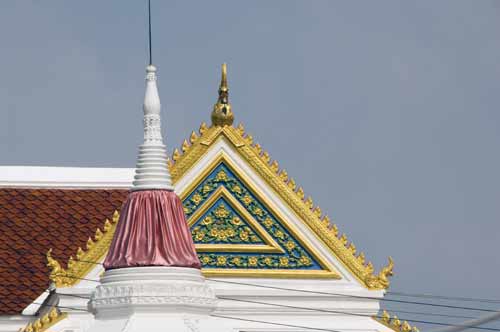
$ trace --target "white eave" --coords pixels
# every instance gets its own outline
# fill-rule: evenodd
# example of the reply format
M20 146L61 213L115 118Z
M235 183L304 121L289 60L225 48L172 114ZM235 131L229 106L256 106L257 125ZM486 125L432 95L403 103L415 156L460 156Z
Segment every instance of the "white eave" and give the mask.
M67 188L90 189L100 188L101 189L109 189L118 188L127 189L131 187L135 168L104 168L82 167L59 167L19 166L0 166L0 187L31 188Z

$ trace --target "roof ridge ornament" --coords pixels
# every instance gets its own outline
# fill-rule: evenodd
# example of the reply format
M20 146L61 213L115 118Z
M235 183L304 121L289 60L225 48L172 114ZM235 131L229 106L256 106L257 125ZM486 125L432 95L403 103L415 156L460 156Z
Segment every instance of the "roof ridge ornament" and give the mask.
M221 80L218 92L219 96L217 101L214 107L211 115L212 125L215 126L232 126L234 119L234 115L231 110L231 105L229 102L229 98L228 94L229 90L227 80L227 64L223 62L222 67Z

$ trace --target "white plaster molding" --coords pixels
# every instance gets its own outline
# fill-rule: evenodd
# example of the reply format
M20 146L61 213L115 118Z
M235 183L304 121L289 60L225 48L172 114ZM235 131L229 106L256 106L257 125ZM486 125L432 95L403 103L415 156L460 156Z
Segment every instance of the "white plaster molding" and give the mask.
M110 270L105 272L101 279L101 284L95 289L89 302L89 308L96 313L96 317L104 318L116 315L124 315L139 311L146 312L158 312L165 313L172 312L195 313L203 313L207 314L214 310L217 302L215 295L198 269L171 267L138 267Z
M92 189L96 188L105 189L112 189L116 188L123 189L127 189L131 187L134 173L134 168L106 168L84 167L66 167L44 166L0 166L0 187L31 188L51 188L84 189Z

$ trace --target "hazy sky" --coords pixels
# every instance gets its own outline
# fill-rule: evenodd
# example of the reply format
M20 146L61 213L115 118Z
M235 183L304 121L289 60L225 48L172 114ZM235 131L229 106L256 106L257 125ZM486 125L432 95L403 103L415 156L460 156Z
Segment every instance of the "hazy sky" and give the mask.
M153 60L159 69L159 86L163 109L164 134L170 151L209 117L216 95L221 62L228 62L230 97L236 118L304 188L378 268L392 255L396 264L391 290L493 298L500 298L499 276L500 272L500 1L153 1ZM0 165L41 165L133 167L142 135L142 104L147 50L145 1L0 1ZM415 307L411 310L428 312L436 309ZM463 312L476 317L480 312Z

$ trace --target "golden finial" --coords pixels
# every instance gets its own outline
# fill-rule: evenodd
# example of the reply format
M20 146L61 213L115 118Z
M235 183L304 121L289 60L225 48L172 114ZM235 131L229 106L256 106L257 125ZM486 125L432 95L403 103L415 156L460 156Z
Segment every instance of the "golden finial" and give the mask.
M219 89L219 95L217 103L214 106L213 111L211 117L212 121L212 125L219 126L232 125L234 120L234 116L231 110L231 106L229 102L228 91L229 91L227 81L227 66L225 62L222 66L222 74L221 81Z

